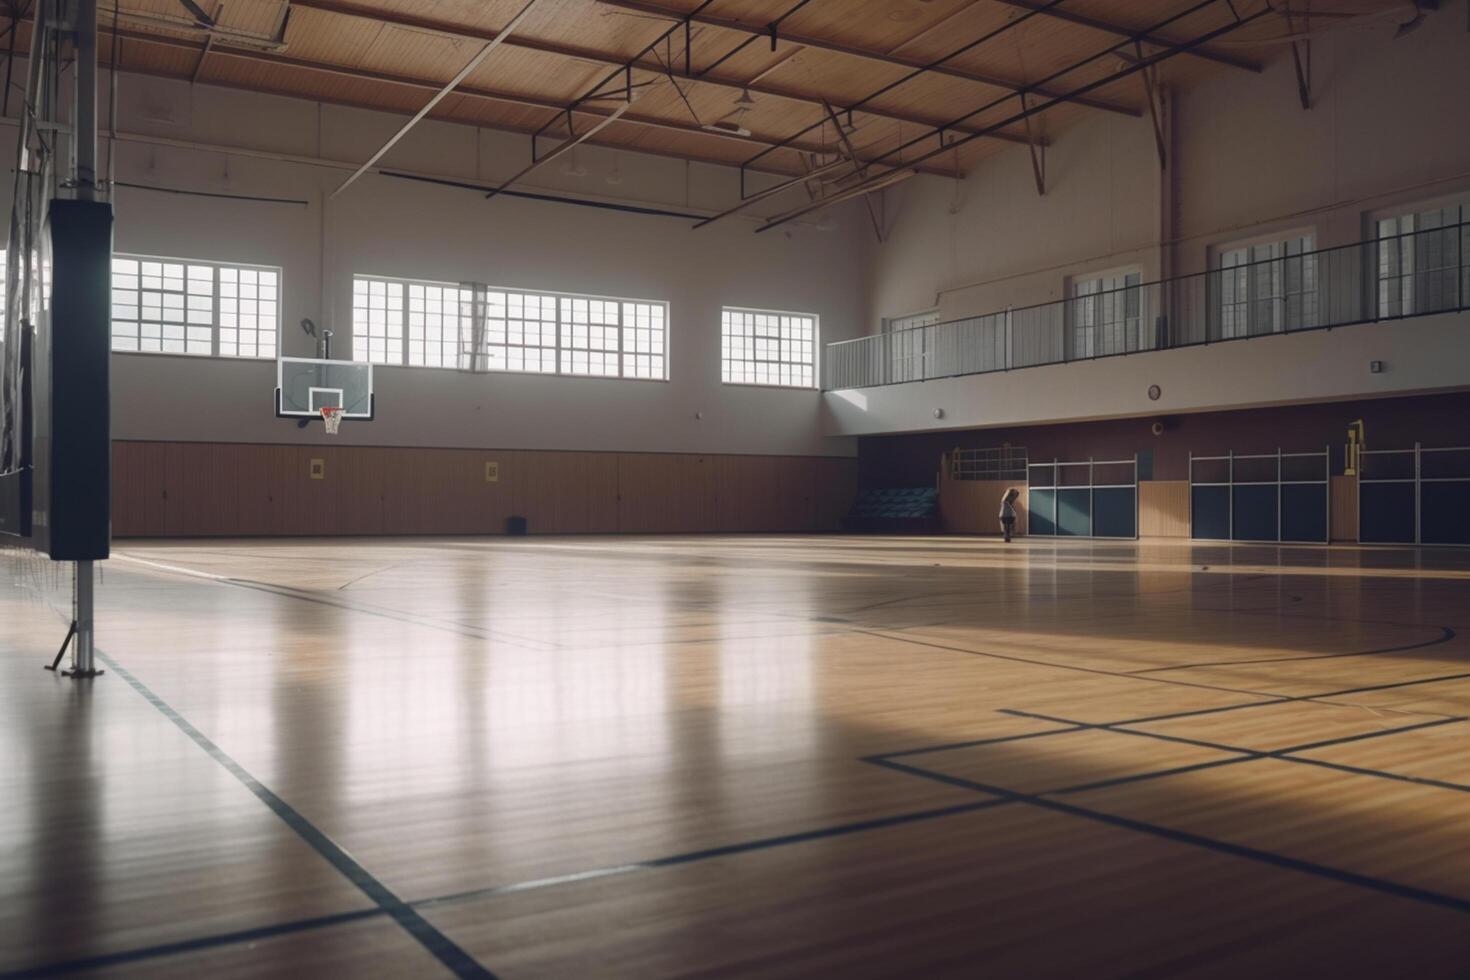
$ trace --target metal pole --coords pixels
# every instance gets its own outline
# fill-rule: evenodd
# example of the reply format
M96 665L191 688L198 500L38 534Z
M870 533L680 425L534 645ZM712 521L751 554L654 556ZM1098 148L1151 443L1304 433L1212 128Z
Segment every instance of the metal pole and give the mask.
M1282 451L1278 445L1277 458L1276 492L1277 528L1277 543L1281 543L1282 535Z
M73 649L73 676L89 676L95 673L94 648L94 623L93 619L94 599L93 560L80 560L75 563L73 610L76 627L75 645Z
M1324 470L1325 516L1324 542L1330 546L1333 540L1332 533L1332 498L1331 448L1330 444L1324 447Z
M1089 537L1095 537L1094 498L1094 488L1095 482L1093 457L1089 457L1088 465L1089 465L1088 477L1089 483Z
M1195 538L1193 523L1193 516L1192 512L1193 506L1193 457L1192 450L1189 450L1187 455L1188 475L1188 490L1187 513L1188 531L1191 541Z
M1134 540L1140 539L1140 490L1139 479L1138 458L1139 454L1135 452L1133 463L1134 467L1134 488L1135 510L1135 529Z
M1228 464L1227 490L1228 494L1227 506L1228 526L1228 534L1229 540L1234 541L1233 520L1234 504L1233 487L1234 483L1233 464L1233 449L1227 452Z
M1414 497L1415 525L1414 542L1417 546L1421 543L1421 444L1416 441L1414 449Z
M76 113L73 143L76 162L76 199L90 202L96 198L97 112L97 0L77 0L75 31L76 35Z

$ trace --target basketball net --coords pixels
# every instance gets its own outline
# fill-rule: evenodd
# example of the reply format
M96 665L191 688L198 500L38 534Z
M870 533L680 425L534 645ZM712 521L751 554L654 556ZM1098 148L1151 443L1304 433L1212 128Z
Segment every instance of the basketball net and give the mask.
M324 422L326 434L333 435L338 434L344 412L344 408L332 406L325 406L319 409Z

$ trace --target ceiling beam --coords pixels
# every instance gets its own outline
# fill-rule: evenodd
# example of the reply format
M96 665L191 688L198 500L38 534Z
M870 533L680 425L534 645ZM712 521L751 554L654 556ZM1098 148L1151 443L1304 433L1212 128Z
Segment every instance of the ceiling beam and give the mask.
M1148 68L1170 58L1196 49L1209 42L1256 21L1273 11L1269 5L1255 12L1183 42L1171 42L1162 50L1131 62L1124 62L1121 68L1109 75L1085 84L1028 108L1022 96L1023 110L994 125L1013 124ZM823 203L807 205L769 219L756 232L762 232L821 209L870 192L881 178L869 178L847 188ZM1216 3L1220 0L1201 1L1148 28L1134 33L1127 41L1138 43L1151 33ZM911 168L978 137L971 134L949 145L924 153L904 163L904 167ZM1062 76L1114 53L1122 44L1083 59L1054 73L1048 80ZM976 114L992 108L1001 100L977 109ZM884 156L891 156L902 151L906 147L899 147ZM926 137L921 137L911 142L915 144Z
M497 33L460 24L396 11L364 6L351 0L292 0L292 8L306 9L437 34L456 40L483 41L493 40ZM786 87L713 75L683 72L677 62L665 65L656 58L640 57L632 65L639 70L674 76L694 83L738 92L744 90L753 94L803 103L821 111L823 100L822 96ZM505 40L505 46L616 68L624 67L626 60L605 52L521 35ZM855 110L864 115L905 125L927 127L936 126L938 119L921 118L868 108ZM1025 137L1007 133L997 133L992 136L1000 141L1025 144ZM846 106L834 105L840 114L846 111Z
M1135 32L1127 27L1087 15L1074 12L1061 7L1046 9L1043 0L994 0L1001 4L1088 27L1120 37L1133 39ZM1264 69L1261 64L1206 48L1195 48L1185 53L1193 56L1243 70L1259 73ZM1142 42L1158 46L1173 46L1176 42L1164 37L1150 35L1139 38Z
M846 45L831 41L781 30L777 36L781 40L815 50L844 55L907 70L922 69L930 73L967 80L1014 92L1028 88L1026 83L947 65L936 65L914 58ZM636 0L596 0L601 5L671 20L681 20L687 15L676 10ZM699 13L691 18L693 22L758 37L768 37L771 33L763 26L748 25L737 20ZM1104 99L1090 97L1076 100L1078 104L1101 110L1136 117L1141 115L1141 110L1135 106ZM1054 90L1044 91L1030 89L1040 95L1050 97L1059 93ZM1026 143L1025 137L1018 137L1016 142Z
M378 82L428 91L439 90L443 81L337 66L249 49L235 49L220 41L210 48L210 58L234 58L365 81ZM780 142L774 138L758 136L743 137L733 133L716 133L692 125L650 116L634 115L622 110L617 121L625 124L776 149ZM566 113L565 103L460 85L453 94L469 98L544 110L559 115ZM117 27L116 35L129 41L173 47L202 52L204 45L189 39ZM573 110L578 114L599 118L611 116L615 110L593 105L582 105ZM831 155L835 150L817 143L786 144L787 149ZM956 171L943 167L931 167L925 171L935 176L954 177ZM773 167L771 172L790 174L800 172L794 164L790 169ZM721 165L739 167L739 161L720 161ZM304 97L321 101L334 101L309 94ZM525 132L520 128L503 126L509 132ZM102 33L115 33L111 27L101 26ZM633 152L645 152L639 147L623 146ZM707 158L691 157L702 162L716 162ZM372 108L352 101L352 106ZM122 70L138 70L122 65ZM620 146L605 142L598 145ZM202 84L214 84L205 79Z
M342 193L378 161L441 101L453 91L472 72L532 13L541 0L528 0L520 10L498 34L495 39L485 42L477 53L446 83L396 132L355 171L344 180L328 197L333 198Z

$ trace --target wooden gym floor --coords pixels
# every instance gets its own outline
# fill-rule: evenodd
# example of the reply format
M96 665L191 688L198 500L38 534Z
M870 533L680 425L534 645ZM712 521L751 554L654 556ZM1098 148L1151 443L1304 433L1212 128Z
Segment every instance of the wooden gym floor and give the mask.
M1466 976L1470 963L1470 552L1454 551L831 536L120 542L98 594L103 678L77 683L40 670L61 639L63 592L21 588L31 562L0 564L0 975L48 975L93 969L109 976L871 977Z

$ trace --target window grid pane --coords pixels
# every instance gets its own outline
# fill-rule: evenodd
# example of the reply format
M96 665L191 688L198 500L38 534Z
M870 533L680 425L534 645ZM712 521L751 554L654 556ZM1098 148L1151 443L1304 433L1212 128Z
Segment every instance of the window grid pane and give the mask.
M354 358L388 364L510 372L660 380L667 378L666 342L667 304L555 293L532 293L475 285L458 285L357 275L354 279ZM483 309L482 337L475 339L477 302Z
M111 348L116 351L169 353L202 356L265 358L276 357L279 319L279 270L119 254L112 258L112 303Z
M726 383L812 388L816 385L815 355L817 338L817 318L811 315L725 308L722 312L722 380Z
M1227 339L1311 328L1319 325L1319 306L1315 236L1310 234L1285 240L1232 248L1222 251L1218 257L1220 338Z
M353 303L353 357L355 361L379 364L403 364L404 283L365 277L355 277Z
M473 290L453 286L411 283L408 287L408 361L409 365L453 368L469 366L472 323Z

